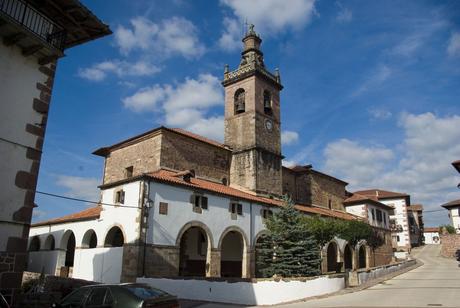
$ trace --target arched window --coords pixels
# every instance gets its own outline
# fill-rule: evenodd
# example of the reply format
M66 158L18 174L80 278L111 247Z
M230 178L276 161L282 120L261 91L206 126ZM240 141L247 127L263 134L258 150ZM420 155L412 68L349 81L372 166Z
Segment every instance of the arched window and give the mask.
M120 228L115 226L110 229L110 230L107 234L104 243L104 247L122 247L124 243L124 237L122 232Z
M96 234L94 230L90 229L91 230L86 231L83 237L82 243L82 247L85 248L96 248L97 246L97 238Z
M31 241L29 247L29 251L39 251L40 249L40 241L38 236L34 236Z
M266 90L264 90L263 97L264 110L265 114L271 115L272 113L272 100L270 92Z
M49 235L46 239L45 241L44 248L46 250L54 250L55 248L55 240L53 235Z
M245 93L244 89L240 88L235 92L234 99L234 114L238 114L246 112L245 111Z

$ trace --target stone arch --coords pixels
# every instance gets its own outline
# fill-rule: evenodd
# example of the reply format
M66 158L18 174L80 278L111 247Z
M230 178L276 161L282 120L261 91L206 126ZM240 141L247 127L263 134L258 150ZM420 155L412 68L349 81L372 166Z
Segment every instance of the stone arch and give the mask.
M352 244L346 243L343 249L343 267L345 271L348 270L352 270L355 268L354 263L354 251L351 245Z
M39 236L34 236L31 240L29 244L29 251L39 251L41 245Z
M260 231L259 231L254 238L253 241L252 246L253 244L254 250L258 240L263 236L265 236L269 234L268 230L264 229Z
M211 276L211 254L213 240L211 231L206 225L198 221L193 221L184 225L179 232L176 241L176 247L178 247L179 253L179 276Z
M262 278L263 276L261 272L262 268L261 268L257 265L258 253L257 245L259 241L265 240L265 236L269 235L269 234L268 230L264 229L257 233L253 240L253 254L251 262L251 270L252 276L258 278Z
M61 239L59 247L65 256L64 255L64 260L60 275L67 277L72 275L70 275L71 273L70 268L72 268L74 263L74 259L76 243L74 232L71 230L66 230L63 235Z
M266 88L263 92L263 105L265 114L271 115L272 113L272 94Z
M92 229L88 229L84 234L81 245L82 248L96 248L97 246L97 237L96 232Z
M336 272L340 270L338 262L339 254L339 246L337 242L338 241L332 240L325 246L324 252L325 250L326 258L325 256L326 262L326 272Z
M237 114L244 113L245 111L245 91L243 88L239 88L235 91L234 98L234 112L235 116Z
M244 232L240 227L234 226L228 226L222 233L219 240L218 246L221 256L220 264L222 277L248 277L248 240Z
M125 241L125 235L122 228L118 225L114 225L109 229L104 238L104 247L121 247L124 245Z
M51 234L49 235L48 235L45 241L44 248L46 250L54 250L55 248L55 239L53 235Z
M367 243L364 241L363 241L356 247L357 259L357 268L361 269L362 268L367 268L369 265L368 254L368 250Z

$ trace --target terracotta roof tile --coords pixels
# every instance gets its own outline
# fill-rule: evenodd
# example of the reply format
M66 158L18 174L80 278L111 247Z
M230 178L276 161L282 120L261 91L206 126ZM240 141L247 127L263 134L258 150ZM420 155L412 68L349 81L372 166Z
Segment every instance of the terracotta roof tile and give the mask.
M460 205L460 199L456 199L458 200L454 200L449 202L442 205L441 206L447 209L448 208L455 207L459 207Z
M414 204L412 205L407 207L407 210L410 211L423 211L423 205L419 204Z
M439 227L426 227L422 230L425 232L439 232Z
M355 193L368 196L372 196L377 197L380 201L380 199L395 198L401 197L406 198L404 197L409 197L409 195L405 193L402 193L389 191L378 189L368 189L370 190L366 190L356 191Z
M224 144L223 144L211 139L209 139L200 135L190 132L180 128L165 128L168 130L173 131L182 135L201 141L215 146L227 149Z
M343 202L345 206L348 205L356 204L360 203L369 202L373 204L388 210L394 210L394 208L388 205L381 203L377 197L375 196L368 196L356 193L352 193L354 194L352 196L348 198Z
M100 206L95 206L76 213L71 214L57 218L49 220L36 223L31 225L33 227L53 224L57 224L70 222L87 220L98 219L100 216L100 212L102 211L102 207Z
M235 188L218 183L205 180L198 178L191 178L190 181L186 181L180 177L177 176L177 172L166 170L160 170L146 175L152 178L152 179L171 184L174 184L197 189L200 189L227 196L234 197L254 202L276 206L283 206L283 201L276 199L272 199L255 195ZM332 210L315 206L296 205L296 208L303 212L350 220L359 219L359 217L342 211Z

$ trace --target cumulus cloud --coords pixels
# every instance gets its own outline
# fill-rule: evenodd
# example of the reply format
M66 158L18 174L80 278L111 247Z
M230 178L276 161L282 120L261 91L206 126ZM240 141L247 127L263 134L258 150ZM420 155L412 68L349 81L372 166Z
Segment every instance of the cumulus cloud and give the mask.
M156 84L149 87L143 88L132 95L122 100L125 107L135 112L142 112L146 111L155 112L161 112L164 116L165 125L184 128L199 134L202 134L211 138L222 140L223 124L223 117L219 116L207 115L210 108L217 106L222 105L224 100L221 86L218 78L210 74L200 74L197 79L188 78L182 83L174 85L167 84L163 85Z
M219 42L219 46L225 50L232 50L241 46L240 42L241 38L241 28L244 21L248 21L256 26L256 30L264 35L273 35L287 29L299 30L309 22L315 12L315 0L292 0L288 1L270 0L221 0L221 4L231 10L233 17L226 17L223 21L223 26L224 30Z
M448 45L447 50L448 55L452 57L456 57L460 56L460 32L453 32L450 37Z
M127 61L121 60L110 60L97 63L87 68L83 68L79 69L78 74L79 77L92 81L101 81L105 79L109 74L113 74L120 78L123 78L133 76L148 76L157 73L161 70L158 66L154 65L149 62L145 61L140 61L132 63Z
M451 199L458 198L458 191L456 187L458 180L458 173L452 168L451 162L460 158L460 116L456 115L443 117L438 117L431 113L422 114L402 114L398 125L404 130L404 140L396 152L384 147L378 148L362 144L355 141L347 140L334 141L327 146L324 153L326 160L325 168L333 174L341 176L350 183L350 189L373 188L379 188L404 192L411 194L413 202L426 204L428 209L439 209L439 205ZM399 158L392 160L393 156Z
M32 217L34 221L37 220L41 220L48 216L48 213L45 211L41 210L37 208L34 208L32 213Z
M339 2L336 3L336 4L339 9L336 16L336 21L339 23L347 23L352 21L353 17L352 11L349 9L343 6L343 4Z
M281 132L281 141L283 145L290 145L295 143L298 141L299 137L298 133L294 131L290 131L286 130Z
M159 23L155 23L148 19L143 17L137 17L130 20L130 26L119 25L116 29L114 35L116 44L119 48L121 53L126 55L135 50L154 52L161 57L168 57L172 55L178 54L188 58L193 58L201 56L205 51L204 45L199 41L197 29L193 23L186 19L181 17L174 17L166 19Z
M61 175L57 176L56 184L66 189L65 195L71 197L84 199L90 201L98 201L100 196L99 190L97 186L100 184L100 180L96 178L79 177L75 176Z

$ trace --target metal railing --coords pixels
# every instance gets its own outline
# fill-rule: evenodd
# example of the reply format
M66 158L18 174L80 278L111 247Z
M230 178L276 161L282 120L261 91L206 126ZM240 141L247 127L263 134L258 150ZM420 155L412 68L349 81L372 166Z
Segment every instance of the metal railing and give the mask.
M1 12L7 15L16 22L29 30L54 47L62 51L63 51L66 37L66 31L36 9L31 6L28 2L20 0L0 0L0 12Z

